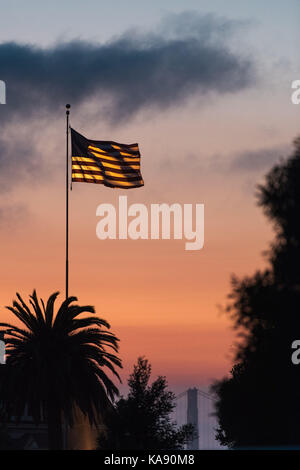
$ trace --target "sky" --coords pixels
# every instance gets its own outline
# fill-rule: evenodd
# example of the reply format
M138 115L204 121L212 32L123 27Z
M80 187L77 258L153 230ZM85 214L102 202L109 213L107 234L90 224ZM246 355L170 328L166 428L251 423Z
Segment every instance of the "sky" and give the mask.
M1 272L0 306L10 305L17 290L26 297L35 287L42 298L57 290L64 292L65 103L71 102L71 126L88 138L129 143L139 142L145 187L125 192L96 185L74 184L70 197L70 293L77 296L80 303L95 305L97 314L107 320L120 339L120 352L124 365L122 376L124 383L138 356L145 355L152 363L154 375L166 375L172 389L181 391L191 386L207 388L212 381L227 374L232 364L232 349L235 338L231 322L223 312L232 274L244 276L266 265L262 253L272 238L272 229L255 203L256 185L279 158L288 156L293 140L299 133L297 107L291 104L291 82L298 78L299 2L218 0L110 1L55 1L51 2L0 0L1 14L0 49L0 77L7 85L7 105L0 105L0 203ZM201 251L185 251L183 240L99 240L96 236L96 208L103 201L117 206L119 195L127 195L129 204L140 202L149 207L153 203L203 203L205 207L205 245ZM1 319L10 319L9 313L1 308Z

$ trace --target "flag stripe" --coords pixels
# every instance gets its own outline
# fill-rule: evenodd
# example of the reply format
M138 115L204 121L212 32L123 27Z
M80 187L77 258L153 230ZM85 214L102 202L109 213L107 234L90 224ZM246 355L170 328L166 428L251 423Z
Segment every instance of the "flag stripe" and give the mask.
M97 144L99 145L88 145L88 148L92 150L100 152L100 153L105 152L110 153L108 154L114 153L118 155L121 152L126 152L134 156L134 155L138 155L140 154L139 149L137 144L135 144L134 148L129 145L122 145L124 146L102 143Z
M118 156L122 155L127 156L133 158L141 156L139 151L132 152L129 148L119 150L109 149L101 149L100 147L88 146L88 150L99 153L101 155L109 155L118 157Z
M83 170L79 168L80 169L76 169L72 170L72 175L77 175L78 173L86 175L90 175L101 176L101 177L117 181L132 180L140 180L142 179L138 176L133 174L128 176L122 175L104 173L87 170Z
M140 186L144 184L142 179L138 179L135 181L126 181L114 180L113 176L112 178L107 178L102 175L89 174L83 173L76 173L72 174L72 181L76 182L77 181L85 181L87 180L103 182L107 183L111 183L111 185L123 187L129 187L137 185L138 182Z
M125 165L127 166L122 165L121 164L122 168L120 168L120 165L114 165L113 164L114 168L111 168L111 166L106 166L108 162L102 162L98 160L94 160L90 159L87 161L82 162L81 159L84 157L73 157L72 160L72 167L75 165L79 166L82 168L84 166L92 166L100 170L105 171L113 171L117 173L137 173L137 170L133 167L138 165ZM78 158L75 161L74 158Z
M127 154L123 153L117 154L119 155L112 156L113 154L104 153L100 153L95 151L90 151L90 153L98 158L104 158L109 160L118 161L122 160L120 161L137 162L141 161L139 156L131 157L132 156L126 157Z
M122 157L111 157L108 155L97 154L96 152L91 152L88 154L92 157L90 158L95 158L99 160L118 163L129 162L124 164L133 163L138 163L140 162L140 158L128 159L130 158Z
M72 157L72 161L85 162L91 162L96 163L100 162L101 163L103 161L109 163L116 163L122 164L125 166L129 166L134 163L134 164L138 165L140 162L140 160L134 161L128 160L125 158L121 160L113 159L108 159L108 157L105 157L99 158L93 155L90 155L90 157L84 157L74 156Z
M88 180L84 178L75 178L77 179L72 179L73 182L80 182L89 183L102 184L107 187L113 188L130 189L136 188L144 186L144 183L133 184L129 186L124 186L113 184L110 183L106 181L92 180Z
M72 156L72 160L75 158L80 159L77 161L86 161L101 162L99 163L104 162L114 164L121 164L124 166L130 166L133 164L139 165L140 164L140 160L138 159L137 161L133 160L125 160L125 157L121 158L123 159L110 158L107 156L100 157L93 153L87 153L88 157ZM87 159L85 158L89 158L89 160L80 160L83 159Z
M131 159L124 157L121 160L120 158L118 159L114 157L107 157L109 156L101 157L103 156L99 157L96 154L92 153L93 154L89 156L91 157L86 157L72 156L72 160L82 161L86 161L93 162L96 160L96 161L100 161L105 160L103 161L113 162L111 161L117 162L140 163L140 158Z
M110 163L103 161L101 163L104 167L117 169L125 171L127 171L128 168L133 168L131 169L139 170L141 166L137 165L130 164L126 165L119 165Z
M106 170L104 172L101 168L89 166L72 165L72 172L76 173L79 171L78 170L88 174L99 173L109 176L114 176L120 178L131 178L136 177L136 172L134 171L131 173L124 173L122 172L118 173L114 171L110 171ZM139 175L138 178L140 178Z

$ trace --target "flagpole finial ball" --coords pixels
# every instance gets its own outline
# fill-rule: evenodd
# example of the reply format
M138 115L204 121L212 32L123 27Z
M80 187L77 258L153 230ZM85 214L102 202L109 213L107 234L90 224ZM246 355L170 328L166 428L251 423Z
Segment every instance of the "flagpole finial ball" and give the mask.
M70 104L66 104L66 108L69 109L71 108L71 105Z

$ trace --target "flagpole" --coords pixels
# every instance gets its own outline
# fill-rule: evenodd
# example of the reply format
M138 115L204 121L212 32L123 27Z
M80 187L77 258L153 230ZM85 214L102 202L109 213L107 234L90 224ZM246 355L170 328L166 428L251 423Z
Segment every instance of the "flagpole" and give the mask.
M69 117L71 105L66 103L66 250L65 283L65 296L67 300L69 293Z

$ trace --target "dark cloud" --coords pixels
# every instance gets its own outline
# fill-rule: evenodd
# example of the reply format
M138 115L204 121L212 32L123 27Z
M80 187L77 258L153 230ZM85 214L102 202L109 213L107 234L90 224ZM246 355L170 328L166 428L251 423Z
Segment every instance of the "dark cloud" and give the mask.
M240 26L236 23L210 15L203 15L187 13L180 15L171 15L155 33L139 33L129 32L104 44L94 44L78 40L47 48L10 42L0 44L0 78L7 83L7 103L5 111L6 117L11 113L29 115L42 109L51 111L62 106L67 102L78 105L91 98L98 99L101 106L101 98L108 97L112 99L111 116L115 120L132 117L139 110L152 107L162 109L176 105L194 94L205 96L211 93L233 93L253 84L255 77L254 67L250 59L241 57L231 51L225 39Z
M233 20L225 17L217 16L212 13L200 14L195 11L186 11L179 14L174 13L170 13L164 17L158 29L161 35L170 38L175 38L182 37L186 38L197 37L200 42L208 44L224 42L233 38L237 32L237 34L244 33L249 27L253 27L253 20Z
M287 145L284 145L271 148L262 148L257 150L251 151L245 151L237 154L234 158L229 165L229 170L247 172L259 172L268 169L282 158L286 157L289 153L291 147Z
M23 136L19 138L16 134L14 138L4 137L0 137L0 192L12 191L20 182L25 182L29 179L31 179L36 176L37 171L39 171L34 144L31 139L26 140Z
M162 171L180 174L181 180L185 175L189 180L192 174L196 179L200 175L206 175L209 173L229 175L240 177L243 173L243 175L251 178L251 181L256 181L259 176L264 173L279 161L286 158L292 150L291 145L286 144L272 147L268 147L254 150L246 150L229 155L227 154L217 154L209 156L195 154L191 153L179 158L171 158L167 156L159 162L159 167ZM183 167L185 171L181 171Z
M37 186L46 176L49 180L58 164L55 158L49 159L49 155L44 151L41 152L38 148L37 140L34 135L30 131L30 125L25 130L17 126L11 126L3 131L4 135L0 137L0 193L12 192L20 185L26 185Z

